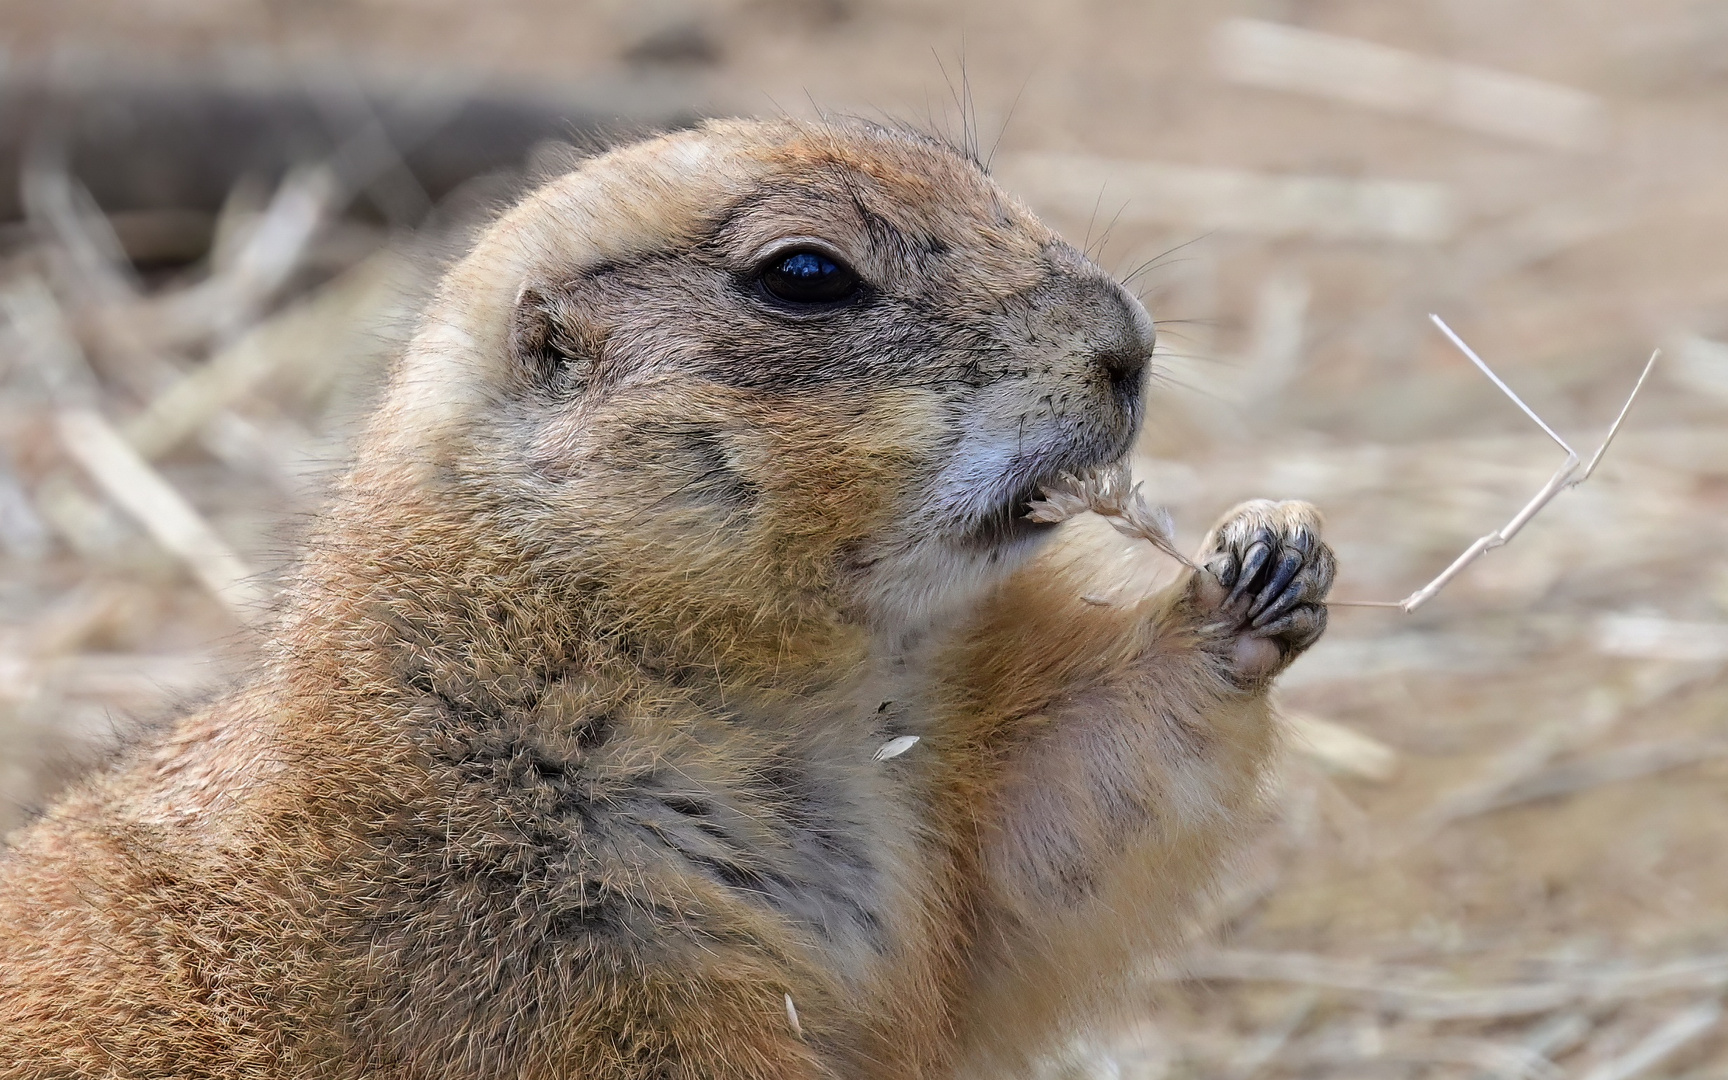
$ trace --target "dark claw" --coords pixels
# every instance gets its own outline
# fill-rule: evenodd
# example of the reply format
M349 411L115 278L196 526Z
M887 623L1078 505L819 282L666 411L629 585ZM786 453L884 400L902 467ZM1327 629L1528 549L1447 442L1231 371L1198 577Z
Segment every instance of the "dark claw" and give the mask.
M1260 592L1254 604L1249 611L1249 615L1257 615L1284 591L1302 567L1304 556L1298 551L1285 549L1281 555L1278 565L1270 580Z
M1236 583L1238 567L1234 556L1227 552L1223 552L1211 559L1207 565L1209 570L1220 584L1228 588Z
M1287 651L1304 649L1320 636L1325 628L1327 620L1325 607L1300 607L1287 613L1265 626L1253 629L1251 634L1256 637L1281 639L1282 647Z
M1258 629L1292 609L1302 599L1306 583L1299 581L1293 581L1278 595L1275 600L1256 615L1251 624L1254 628Z
M1271 550L1265 541L1256 540L1244 553L1240 576L1225 602L1225 607L1234 607L1241 598L1270 558Z

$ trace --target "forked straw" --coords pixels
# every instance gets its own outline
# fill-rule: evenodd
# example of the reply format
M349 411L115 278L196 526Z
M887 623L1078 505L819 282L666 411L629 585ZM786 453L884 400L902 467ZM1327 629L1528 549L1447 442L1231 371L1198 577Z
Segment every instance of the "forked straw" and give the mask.
M1566 453L1565 461L1536 494L1507 524L1475 541L1434 579L1401 601L1331 600L1329 606L1398 608L1406 612L1413 611L1435 595L1456 576L1488 551L1506 544L1560 492L1584 482L1593 473L1615 437L1660 355L1660 350L1653 351L1630 394L1600 446L1579 476L1580 459L1576 451L1531 408L1437 315L1431 314L1430 319L1473 363Z

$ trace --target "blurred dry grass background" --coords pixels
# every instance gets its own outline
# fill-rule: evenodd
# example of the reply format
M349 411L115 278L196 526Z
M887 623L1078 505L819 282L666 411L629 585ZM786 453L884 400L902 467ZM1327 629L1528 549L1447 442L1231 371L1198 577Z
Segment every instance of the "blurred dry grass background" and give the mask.
M1244 496L1307 497L1327 511L1343 568L1340 597L1398 599L1515 511L1559 464L1554 448L1427 325L1438 310L1563 434L1592 447L1653 345L1668 355L1603 469L1417 614L1336 608L1329 636L1284 681L1296 746L1250 852L1192 932L1192 954L1148 967L1133 1008L1050 1067L1059 1074L1105 1077L1728 1076L1728 678L1728 7L1715 0L1443 0L1393 5L1362 1L768 0L448 3L441 0L0 0L0 610L0 827L15 824L88 756L244 670L277 573L431 277L472 225L533 173L614 132L702 113L847 110L977 134L1006 183L1145 292L1167 352L1137 470L1190 545L1217 514Z

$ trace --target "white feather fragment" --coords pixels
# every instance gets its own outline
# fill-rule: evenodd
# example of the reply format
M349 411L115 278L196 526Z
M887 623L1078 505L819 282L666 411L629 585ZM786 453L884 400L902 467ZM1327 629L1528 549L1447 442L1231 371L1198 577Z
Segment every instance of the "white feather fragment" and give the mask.
M792 1030L799 1039L803 1038L801 1026L795 1004L790 994L786 992L784 999L787 1017Z
M873 755L873 761L885 761L900 756L921 740L919 736L908 735L894 738L883 744Z

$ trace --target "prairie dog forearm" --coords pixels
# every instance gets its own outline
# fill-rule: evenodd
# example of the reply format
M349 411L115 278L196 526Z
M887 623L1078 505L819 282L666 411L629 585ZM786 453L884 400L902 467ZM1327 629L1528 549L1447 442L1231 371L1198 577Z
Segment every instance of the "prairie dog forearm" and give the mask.
M973 1003L976 1049L999 1069L1019 1067L1015 1047L1039 1045L1047 1033L1109 1000L1144 948L1178 933L1234 843L1257 817L1258 794L1279 741L1267 697L1268 675L1313 638L1316 603L1331 579L1331 554L1312 540L1318 518L1303 504L1250 503L1231 512L1210 538L1209 571L1191 572L1150 596L1101 604L1080 594L1082 565L1052 561L1030 567L1006 589L968 648L984 670L993 671L1003 764L980 843L984 893L978 999ZM1034 624L1047 650L1024 649Z
M1193 678L1193 657L1149 656L1142 679L1084 694L1050 711L1003 778L1002 812L986 839L983 858L988 894L980 964L970 1009L971 1057L978 1076L1001 1075L1022 1067L1061 1032L1101 1021L1149 955L1175 944L1240 837L1258 817L1257 796L1277 739L1263 693L1233 693L1210 700L1149 685L1160 674Z
M984 844L992 889L1003 914L1016 923L1032 923L1075 910L1097 897L1119 860L1135 852L1168 865L1170 851L1206 832L1228 833L1238 820L1274 744L1264 693L1232 686L1184 609L1186 582L1108 616L1109 623L1129 622L1096 668L1026 721L1026 736L1003 769L999 814ZM1202 883L1193 879L1175 885L1186 892ZM1203 877L1210 868L1184 868Z

